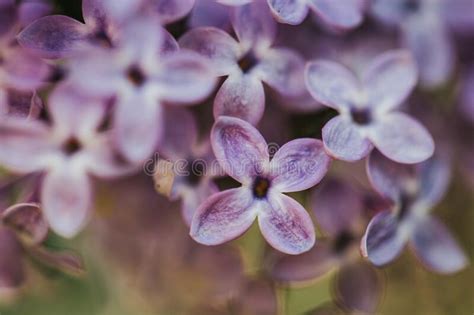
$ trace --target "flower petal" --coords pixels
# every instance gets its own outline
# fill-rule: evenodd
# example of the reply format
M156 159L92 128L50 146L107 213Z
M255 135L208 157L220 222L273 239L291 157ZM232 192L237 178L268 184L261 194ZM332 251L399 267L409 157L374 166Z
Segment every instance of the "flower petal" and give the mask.
M285 23L293 25L297 25L303 22L308 13L308 7L304 1L298 0L267 0L268 3L273 14L279 22Z
M374 314L381 300L383 291L382 279L374 267L363 262L357 262L355 263L347 264L337 273L334 285L336 300L347 309L365 314Z
M311 218L305 209L297 202L293 199L285 195L278 193L274 193L268 197L268 201L260 201L259 207L261 208L258 217L259 226L263 236L271 246L280 251L287 254L296 255L309 251L315 245L315 230Z
M280 93L285 96L297 96L301 95L305 92L304 79L304 70L305 60L297 53L291 49L281 48L279 49L271 49L264 54L258 66L256 66L255 71L259 72L259 76L262 80Z
M408 185L414 180L415 172L414 168L410 165L397 163L387 158L377 150L373 150L367 161L367 174L372 186L380 195L393 201L398 201L401 196Z
M408 51L400 50L385 52L379 56L372 62L370 66L364 74L363 80L368 96L368 104L377 111L388 111L400 105L408 96L416 85L417 79L417 71L415 62Z
M157 14L162 24L166 24L174 22L179 20L186 16L192 9L195 3L195 0L155 0L150 4L151 8L155 14Z
M377 266L382 266L391 262L398 257L404 248L407 241L406 236L402 235L399 228L399 223L396 216L387 210L377 214L370 222L361 243L361 251L363 256L369 259L370 262Z
M82 12L83 18L85 22L88 26L100 26L104 27L107 19L107 8L101 0L82 0Z
M328 61L313 61L306 64L305 75L305 83L311 95L319 102L335 109L350 108L356 97L359 89L359 84L357 79L353 73L346 68L334 62Z
M249 122L254 125L258 123L263 116L265 105L265 94L261 81L251 75L239 74L233 74L227 78L219 90L214 101L214 116L216 119L220 116L231 116L239 118Z
M272 185L278 190L282 192L291 192L305 190L319 183L329 169L331 158L325 153L323 143L319 140L307 138L301 138L289 142L284 145L277 151L272 160L270 166L272 181Z
M419 199L421 199L430 207L436 205L444 196L449 186L452 172L449 162L446 158L435 155L435 156L420 165L420 186Z
M15 231L26 244L31 245L39 244L44 241L47 235L49 227L43 217L39 204L35 203L19 203L8 208L3 212L1 218L4 225L9 227Z
M37 20L24 29L18 36L18 42L24 47L29 49L39 56L43 58L55 59L69 56L78 50L86 39L88 34L88 31L85 25L69 17L60 15L53 15L44 17Z
M269 161L269 154L266 142L258 130L248 123L238 118L222 116L217 120L212 129L211 134L211 142L214 153L220 165L227 174L240 182L246 182L263 170L263 166Z
M412 24L406 25L403 33L405 45L410 49L413 54L418 66L420 79L422 85L429 88L435 87L446 82L449 78L454 70L456 57L455 56L452 40L445 29L445 25L431 18L426 19L414 19Z
M276 34L276 24L265 1L258 0L234 8L232 19L232 24L235 32L241 44L248 49L253 48L258 50L259 47L264 48L269 47L274 41Z
M430 217L426 217L424 220L418 223L412 236L411 243L417 256L426 267L436 272L444 274L455 273L465 268L468 264L468 259L463 251L444 224L436 218Z
M331 270L338 267L339 262L333 254L330 242L325 242L324 240L319 242L309 251L297 256L288 256L286 255L277 260L272 267L271 274L273 279L282 282L301 282L316 279L324 275Z
M359 217L363 210L362 198L349 184L343 181L335 180L326 181L311 193L310 201L317 222L322 229L323 233L327 233L330 237L335 238L342 233L353 230L357 226Z
M328 153L335 158L346 161L357 161L367 156L373 147L370 141L361 134L361 132L356 125L344 117L338 116L333 118L323 127L322 136L325 147Z
M160 95L162 99L170 102L183 103L196 103L207 97L214 89L216 81L215 74L206 58L205 58L194 52L184 50L179 52L163 57L161 72L158 78L160 86Z
M51 68L39 58L19 47L6 52L8 53L8 58L5 58L2 64L2 85L18 90L21 90L29 92L42 86L51 72Z
M22 256L23 252L21 246L16 239L15 235L10 231L0 225L0 252L2 253L0 256L0 290L18 287L22 284L25 279L24 266L23 267Z
M188 158L197 143L198 129L196 121L192 113L185 108L167 107L164 112L164 130L163 139L159 145L159 152L167 158L172 159Z
M226 30L230 28L230 18L228 12L228 7L214 0L200 0L195 3L195 5L189 17L188 24L189 28L194 28L207 26L211 26L216 27L220 29Z
M211 196L197 209L192 221L190 233L191 237L198 242L205 245L218 245L236 238L243 234L253 223L257 215L257 210L254 206L251 192L245 188L237 188L220 192Z
M219 192L218 187L209 179L203 179L201 183L196 187L190 187L187 189L185 191L182 198L182 215L187 225L191 227L192 220L195 213L200 205L205 202L207 198Z
M190 30L179 39L180 48L190 49L209 59L209 61L217 75L226 75L228 74L237 67L237 60L240 54L240 46L231 36L222 30L212 27L203 27Z
M363 18L362 11L362 4L360 0L347 0L343 1L325 0L309 0L309 5L325 22L334 27L344 30L356 27L361 23Z
M381 118L375 124L369 135L371 140L380 152L389 158L397 162L409 164L422 162L433 155L435 146L433 139L424 126L414 119L403 113L391 113Z
M55 146L50 138L50 131L44 124L37 121L29 121L18 118L9 118L0 121L0 153L0 163L5 167L11 170L22 173L27 173L39 171L47 167L50 163L52 156L56 150Z
M57 234L66 238L71 238L78 234L86 224L88 220L92 203L92 197L91 184L87 176L84 171L69 163L60 165L46 174L41 190L41 201L43 206L44 214L50 226Z
M137 164L142 162L152 154L156 148L159 140L162 136L162 106L152 101L147 99L142 95L135 92L132 96L121 98L116 105L113 122L115 130L115 141L119 149L126 159L131 162ZM140 106L139 110L136 106Z

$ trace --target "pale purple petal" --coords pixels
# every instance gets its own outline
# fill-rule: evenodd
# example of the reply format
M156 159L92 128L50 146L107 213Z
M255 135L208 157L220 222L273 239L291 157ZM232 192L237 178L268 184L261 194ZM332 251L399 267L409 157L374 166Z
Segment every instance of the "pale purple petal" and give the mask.
M315 217L316 221L322 229L322 233L327 233L329 236L334 238L341 234L352 230L357 226L359 217L363 209L362 198L350 185L342 181L336 180L326 181L318 188L313 191L310 197L310 201Z
M176 103L196 103L206 98L211 93L215 86L216 81L215 74L207 60L207 59L194 52L184 50L164 57L161 66L161 73L157 79L160 86L160 95L163 100Z
M361 312L364 314L375 314L378 305L380 304L383 292L382 278L377 272L375 268L363 262L357 262L355 263L347 264L337 273L334 285L334 289L337 301L342 304L344 308L353 311Z
M331 158L325 153L323 143L319 140L307 138L301 138L289 142L284 145L277 151L272 160L270 166L270 175L272 178L272 186L279 191L284 192L292 192L304 190L314 186L321 181L329 169Z
M18 8L18 17L19 21L22 26L26 26L28 25L37 19L50 14L53 10L52 4L46 1L23 1Z
M441 7L441 12L446 21L453 30L462 34L474 31L474 20L472 17L472 12L474 12L474 0L452 0L450 1L443 1L440 3Z
M86 224L88 220L92 204L92 197L91 184L89 179L83 170L70 164L61 164L51 171L47 173L44 179L41 190L41 200L45 216L52 230L62 237L71 238L78 234Z
M183 108L169 107L164 110L164 132L162 141L159 144L159 151L167 158L175 159L184 158L188 158L197 143L198 131L197 123L191 112Z
M308 7L305 1L299 0L267 0L269 6L273 14L279 22L285 23L293 25L298 25L304 20L308 13Z
M210 197L197 209L192 221L190 234L193 239L202 244L209 245L218 245L236 238L243 234L253 223L257 215L257 210L253 204L253 199L250 190L243 188L237 188L228 190L215 194Z
M434 206L443 198L449 186L452 172L449 161L445 158L436 155L420 165L420 190L418 198L423 200L427 205Z
M200 205L205 202L208 197L219 192L218 187L209 179L203 179L201 183L196 187L190 187L186 189L182 197L182 215L185 222L188 226L191 226L192 220L195 213Z
M14 49L8 52L8 55L3 62L2 67L2 85L16 89L30 92L33 89L39 88L50 74L51 70L47 64L37 57L28 52L23 49Z
M385 116L380 118L375 124L369 135L370 139L378 150L383 154L396 162L409 164L422 162L433 155L435 146L433 139L424 126L414 119L403 113L390 113Z
M343 0L345 1L338 0L309 0L310 7L328 24L336 28L344 30L356 27L361 23L363 18L362 11L362 4L360 0Z
M191 28L210 26L215 27L226 30L230 28L230 23L229 8L226 6L214 0L200 0L196 2L194 7L189 17L188 22L188 26Z
M141 15L140 17L131 19L122 25L117 41L123 50L125 50L130 58L135 61L140 60L140 64L149 64L154 65L156 64L157 54L161 51L163 44L163 37L164 29L156 18L149 15Z
M195 0L153 0L150 5L154 13L158 15L158 17L163 24L171 23L179 20L186 16L192 9L195 3Z
M285 282L300 282L312 280L322 276L329 272L331 270L339 266L339 262L337 258L333 253L331 245L329 242L322 240L317 243L310 251L297 256L284 256L277 260L272 267L271 272L272 278L278 281Z
M47 235L49 227L43 217L41 210L40 205L36 203L20 203L7 208L1 215L2 224L14 230L21 239L28 245L35 245L44 241Z
M269 244L276 249L284 253L294 255L300 254L308 251L314 246L316 237L313 223L307 211L295 200L283 194L278 193L274 193L268 197L268 201L260 201L258 205L260 209L258 217L258 221L262 234Z
M50 138L50 131L44 124L37 121L29 121L22 119L9 118L9 119L0 121L0 153L0 163L5 167L16 172L26 173L39 171L47 167L50 163L51 154L54 153L55 147Z
M211 132L211 142L214 153L220 165L228 175L240 182L247 182L253 177L263 171L263 165L269 162L269 155L266 141L258 131L250 124L238 118L222 116L216 121Z
M160 55L164 56L168 54L172 54L176 53L179 49L179 45L177 41L173 36L171 33L170 33L165 29L163 29L162 32L163 40L161 44L160 51Z
M322 134L323 141L326 149L329 154L337 159L348 161L356 161L365 157L369 154L373 147L371 143L361 132L358 126L345 117L339 116L333 118L323 127Z
M66 252L52 251L43 247L37 247L29 249L29 254L35 259L46 266L51 267L60 271L74 276L78 276L82 275L85 271L85 267L81 257L71 252Z
M426 267L435 272L446 274L455 273L465 268L469 263L466 255L443 223L437 219L432 217L428 217L417 224L411 239L411 244L416 255Z
M367 174L373 188L384 197L396 202L404 192L405 187L407 187L414 178L415 172L414 168L410 165L397 163L389 159L375 149L370 155L367 161Z
M305 92L304 79L304 69L305 61L298 53L290 49L282 48L277 49L272 49L266 52L262 57L257 67L256 66L254 71L259 72L258 76L266 83L281 94L285 96L297 96L301 95Z
M405 45L411 50L417 63L419 71L420 81L423 86L430 88L443 84L448 80L454 70L455 62L455 55L452 40L445 29L444 25L439 22L434 22L429 18L427 23L421 19L413 21L412 25L405 27L404 36Z
M60 15L53 15L44 17L37 20L24 29L18 36L18 42L24 47L28 48L36 54L43 58L47 58L54 59L69 56L78 50L86 39L88 34L88 30L85 25L69 17Z
M363 256L367 258L372 263L377 266L382 266L388 264L398 257L404 248L407 241L406 236L402 235L399 226L398 218L388 210L386 210L377 214L370 222L368 226L365 234L361 242L361 251Z
M24 269L22 258L23 251L14 234L10 231L2 226L0 226L0 252L2 253L0 256L0 290L3 289L15 288L21 285L25 279Z
M353 103L356 99L359 91L360 90L358 80L352 72L346 68L334 62L328 61L314 61L306 64L305 77L305 83L310 93L316 100L325 105L336 109L352 107Z
M399 50L397 51L392 51L382 54L375 59L365 73L363 81L366 87L366 91L368 98L368 103L375 111L388 111L402 104L411 92L415 86L417 81L417 71L415 62L408 51Z
M239 44L228 34L222 30L212 27L203 27L190 30L179 39L180 47L184 49L190 49L200 54L208 59L217 75L227 75L237 68L237 61L241 53Z
M104 27L106 25L102 25L107 21L107 9L104 5L103 0L82 0L82 10L83 18L85 22L88 26L92 26L96 27L100 26Z
M119 149L126 159L133 163L141 163L154 152L162 135L162 106L152 101L145 98L141 94L135 93L133 95L120 99L116 105L116 109L114 114L113 121L116 143Z
M261 119L263 115L265 107L265 95L262 83L255 76L238 73L240 74L233 74L226 79L219 90L214 100L214 116L216 119L220 116L230 116L239 118L249 122L255 126Z
M248 49L253 48L258 50L259 47L265 48L270 46L274 41L276 34L276 23L273 18L267 5L264 0L257 0L252 2L235 8L232 17L232 23L234 30L242 45Z

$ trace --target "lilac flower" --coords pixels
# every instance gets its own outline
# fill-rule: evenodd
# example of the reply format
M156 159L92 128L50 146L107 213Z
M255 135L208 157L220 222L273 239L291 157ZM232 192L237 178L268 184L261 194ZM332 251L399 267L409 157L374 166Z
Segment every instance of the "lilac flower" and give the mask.
M375 265L380 266L390 263L401 253L408 242L417 257L429 269L439 273L454 273L464 268L468 262L464 253L444 225L428 212L441 200L449 184L450 171L446 161L439 157L431 159L417 167L397 164L386 159L376 151L371 154L368 162L367 171L372 184L379 193L395 202L395 211L386 210L376 215L369 224L361 244L362 253Z
M324 152L320 141L313 139L299 139L291 141L281 147L270 162L266 142L254 127L241 119L223 116L218 119L211 132L211 142L214 153L224 171L243 185L238 188L226 190L211 196L197 209L192 221L190 234L198 242L207 245L217 245L233 239L244 233L257 218L263 236L274 248L289 254L299 254L308 250L314 245L315 239L314 227L308 214L302 206L293 199L281 193L304 190L317 184L328 170L330 159Z
M466 72L462 85L461 98L461 108L462 112L466 118L474 124L474 66L470 66Z
M413 60L406 51L390 51L377 57L362 75L360 80L348 69L336 63L329 61L313 61L307 65L305 77L307 87L314 98L323 104L337 110L341 114L330 120L324 127L322 131L324 145L329 154L339 159L353 161L361 159L368 155L374 146L390 159L402 163L417 163L425 160L433 154L434 148L434 141L426 129L418 122L406 114L392 111L407 98L416 83L416 70Z
M41 200L46 218L52 229L59 234L66 237L71 237L77 234L85 225L89 216L91 206L92 192L89 175L108 178L122 175L130 171L131 167L122 162L114 150L112 144L111 132L100 132L98 129L105 117L105 107L90 100L76 95L65 85L56 89L49 98L49 111L52 121L51 125L38 121L20 119L12 117L0 122L0 145L2 149L0 153L0 164L13 171L25 174L40 171L46 173L41 188Z
M438 1L426 0L377 0L372 2L371 10L374 16L388 25L395 26L401 31L403 44L412 51L420 70L420 82L424 87L432 88L445 83L450 77L454 69L455 61L454 47L450 34L448 25L454 30L474 30L474 24L471 13L474 9L474 2L470 0L442 0Z
M2 253L0 256L0 294L4 294L7 292L16 291L25 280L25 270L24 261L28 256L38 261L47 266L52 267L71 274L81 274L84 270L84 266L79 256L69 252L55 252L48 249L42 245L47 236L48 230L48 226L42 216L40 206L35 203L20 203L14 205L3 211L0 211L1 222L0 223L0 249Z
M233 116L243 119L255 124L260 120L264 112L265 100L263 81L282 95L291 96L297 96L304 93L303 73L304 61L297 53L290 49L272 47L276 31L276 25L262 1L255 1L250 4L237 7L233 10L232 24L239 41L234 40L231 36L221 30L211 27L196 28L184 35L179 41L181 47L193 50L208 58L219 75L227 77L217 94L214 101L214 116L217 117L222 115Z
M87 95L92 95L107 98L112 97L116 100L113 116L113 125L116 131L115 143L125 157L131 162L140 163L151 155L162 135L162 103L185 104L196 103L206 97L214 88L215 76L206 59L193 52L187 51L178 51L176 43L169 42L163 34L162 29L155 20L145 17L141 17L128 23L122 31L120 44L114 49L102 49L93 51L74 60L71 66L70 80L75 87Z
M193 215L197 208L209 196L219 191L212 179L220 170L215 170L216 162L211 150L210 143L206 142L200 144L197 140L198 130L196 122L192 114L183 109L178 109L167 109L165 113L165 130L162 143L159 146L159 152L167 159L158 161L154 175L155 186L158 191L173 200L181 199L181 209L182 215L186 223L190 226Z
M359 244L367 218L368 210L376 210L382 202L373 196L356 191L350 184L337 180L332 180L326 182L312 193L310 199L316 219L326 237L308 252L297 256L285 256L278 258L272 267L271 272L272 277L280 282L292 284L313 281L333 270L337 271L333 280L334 297L338 304L343 306L347 309L364 313L373 313L380 302L383 282L372 266L360 261Z

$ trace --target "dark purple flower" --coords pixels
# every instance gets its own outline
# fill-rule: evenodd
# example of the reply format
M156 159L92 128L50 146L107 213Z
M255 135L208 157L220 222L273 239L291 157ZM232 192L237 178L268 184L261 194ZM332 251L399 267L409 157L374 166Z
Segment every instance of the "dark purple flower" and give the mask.
M215 76L206 59L191 51L177 51L177 45L170 45L168 36L154 18L141 17L127 23L122 31L119 45L114 49L105 49L95 50L74 60L71 66L70 80L75 87L87 95L101 96L106 98L114 97L116 101L113 116L113 125L115 129L115 141L117 146L128 160L135 163L140 163L152 154L162 135L163 128L162 113L162 102L177 104L194 104L203 99L213 90L215 83Z
M381 212L374 217L369 224L361 244L362 253L375 265L380 266L387 264L396 259L408 243L422 263L429 269L439 273L454 273L464 268L468 262L467 258L444 224L428 212L441 200L449 184L450 172L449 166L445 160L436 156L422 164L415 166L401 165L386 159L375 150L368 159L367 170L371 183L379 193L395 202L395 211L387 210Z
M416 163L426 160L434 153L434 142L430 134L420 123L404 113L394 111L408 96L416 84L417 76L416 68L410 55L405 51L390 51L377 57L359 79L353 72L341 65L330 61L313 61L307 65L305 77L307 87L314 98L326 106L336 109L340 114L325 125L322 131L323 140L325 147L330 154L336 158L348 161L356 161L367 156L374 146L390 159L402 163Z
M213 27L205 27L193 29L179 39L180 47L194 50L209 59L218 75L227 77L217 94L214 101L214 117L223 115L237 117L255 124L261 119L264 111L265 103L264 82L284 96L298 96L304 93L304 82L303 76L304 60L293 50L286 48L276 48L272 46L276 33L276 25L262 0L233 8L232 23L238 42L225 32Z
M190 225L194 213L200 204L203 202L211 195L218 192L218 189L212 180L219 171L209 142L198 143L198 130L196 122L192 114L184 109L178 108L170 109L165 110L165 129L162 141L159 146L159 151L165 159L160 159L155 166L154 178L156 190L172 200L181 199L181 209L182 215L186 223Z
M244 233L257 218L263 236L275 249L290 254L299 254L308 250L314 245L315 239L314 225L306 211L298 202L282 193L305 190L317 184L327 172L331 160L324 152L321 141L307 138L290 141L278 150L271 161L269 155L266 142L260 134L252 125L238 118L222 116L216 122L211 133L211 142L214 153L224 171L230 176L241 183L241 187L220 192L211 196L197 209L192 221L190 234L198 242L207 245L217 245L233 239Z
M372 2L371 10L374 16L386 24L397 27L401 31L403 44L412 51L420 71L420 82L424 87L432 88L445 83L451 76L455 66L455 56L453 40L448 28L459 31L474 31L474 24L471 13L474 9L474 0L441 0L437 1L427 0L376 0Z
M278 281L291 284L313 281L333 270L337 270L333 283L334 298L339 304L348 309L365 313L373 313L380 302L382 290L382 282L380 277L372 267L360 261L359 244L366 221L366 216L369 209L375 207L365 201L377 201L374 197L357 191L347 183L335 180L323 183L320 188L314 190L310 199L316 219L326 237L308 252L297 256L284 256L276 260L271 271L272 277Z
M89 218L92 196L92 191L89 175L95 175L101 177L113 177L129 173L131 168L119 159L112 145L111 133L97 130L105 118L105 106L85 98L77 96L66 85L56 89L49 98L48 109L53 124L49 125L41 121L20 119L13 117L0 121L0 145L2 149L0 153L0 163L8 169L25 174L40 171L45 172L45 177L41 189L41 200L46 218L52 229L59 234L66 237L71 237L77 234L83 227Z

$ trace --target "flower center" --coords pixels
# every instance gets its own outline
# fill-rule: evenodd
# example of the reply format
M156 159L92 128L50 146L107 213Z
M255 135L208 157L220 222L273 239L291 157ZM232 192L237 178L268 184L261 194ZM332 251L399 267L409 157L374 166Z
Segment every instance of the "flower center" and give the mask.
M76 153L81 150L82 146L80 142L75 137L71 137L65 142L62 148L63 151L66 155L70 156Z
M335 240L335 241L333 245L334 251L337 253L341 253L345 251L352 243L354 241L354 237L353 236L350 232L346 231L342 231Z
M134 85L138 87L143 85L146 80L146 77L142 70L141 70L139 66L135 65L133 65L128 69L126 74L129 81Z
M249 52L244 55L238 62L238 64L241 70L245 73L249 72L258 62L258 60L251 50Z
M104 28L105 27L99 27L93 35L93 39L105 47L109 47L109 48L113 46L113 44L110 37Z
M352 119L356 124L361 125L365 125L369 124L372 120L372 116L370 110L366 109L358 109L354 108L352 109L351 110L351 115Z
M268 191L270 187L270 182L268 179L261 177L257 177L254 182L253 185L253 189L252 189L254 197L260 199L266 198Z

